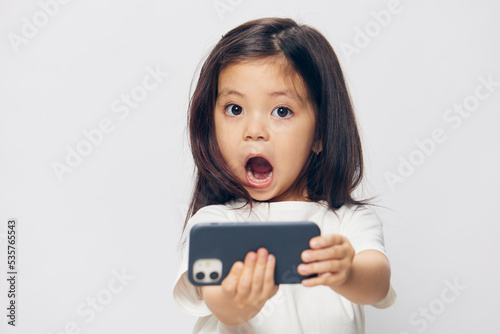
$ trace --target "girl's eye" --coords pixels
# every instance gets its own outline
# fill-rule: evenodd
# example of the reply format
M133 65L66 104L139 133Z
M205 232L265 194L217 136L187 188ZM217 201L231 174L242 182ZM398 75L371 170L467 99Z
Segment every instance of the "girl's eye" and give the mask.
M272 111L272 115L281 118L287 118L291 116L292 116L293 112L288 108L284 107L278 107Z
M227 114L231 116L237 116L242 114L243 113L243 109L239 105L233 104L226 106L226 108L225 109Z

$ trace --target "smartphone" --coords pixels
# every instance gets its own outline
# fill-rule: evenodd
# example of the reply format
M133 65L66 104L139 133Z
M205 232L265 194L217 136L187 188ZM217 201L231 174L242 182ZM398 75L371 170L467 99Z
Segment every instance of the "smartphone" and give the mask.
M304 250L309 249L309 242L311 238L320 235L320 228L313 222L247 222L243 223L202 223L194 225L190 232L188 276L191 283L198 286L205 285L219 285L228 274L235 261L243 261L248 252L257 250L263 247L276 257L275 274L275 284L289 284L300 283L303 279L316 276L317 275L303 276L297 272L297 266L302 263L301 254Z

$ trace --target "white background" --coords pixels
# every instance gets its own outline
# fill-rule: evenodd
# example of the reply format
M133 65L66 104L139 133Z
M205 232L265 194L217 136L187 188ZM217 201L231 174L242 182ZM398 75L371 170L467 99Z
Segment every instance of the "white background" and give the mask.
M499 204L500 127L500 42L500 3L493 1L459 1L401 0L383 26L374 18L389 6L389 1L211 1L74 1L51 8L52 16L44 15L39 1L0 1L0 275L1 333L190 333L195 319L179 311L172 298L172 285L179 261L177 247L191 189L193 171L185 127L189 90L199 64L224 33L247 20L268 16L290 17L321 31L336 49L348 81L363 138L367 171L365 194L377 195L377 203L387 208L378 210L384 221L386 244L392 267L392 283L398 294L397 304L385 311L367 307L367 333L394 334L499 332L500 270L498 266L500 219L495 212ZM17 327L7 326L7 220L13 217L18 219L17 268ZM94 130L107 118L113 127L71 171L63 174L61 183L53 169L54 162L64 164L69 150L85 143L84 131ZM125 94L138 93L148 68L170 73L127 115L113 112L112 105ZM468 103L469 116L446 121L447 109ZM441 143L428 144L434 130L440 132ZM386 176L400 173L405 174L391 186ZM121 283L115 279L116 272L124 272L128 278ZM480 78L497 82L487 90ZM10 40L23 38L23 32L32 34L17 45ZM367 29L370 35L363 43L360 31ZM218 13L214 5L227 4L226 10ZM96 299L98 311L91 311L90 300ZM37 23L40 27L30 31L26 22ZM425 141L427 155L416 143Z

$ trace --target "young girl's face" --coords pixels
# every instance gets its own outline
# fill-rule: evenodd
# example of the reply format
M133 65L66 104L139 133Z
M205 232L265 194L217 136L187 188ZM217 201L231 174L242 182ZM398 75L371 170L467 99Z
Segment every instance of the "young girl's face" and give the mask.
M302 80L296 73L286 77L284 70L283 63L273 58L236 63L228 66L219 74L218 93L214 113L216 137L224 161L253 199L263 201L303 200L303 196L308 195L299 192L301 188L296 181L310 155L312 149L319 143L314 143L315 111Z

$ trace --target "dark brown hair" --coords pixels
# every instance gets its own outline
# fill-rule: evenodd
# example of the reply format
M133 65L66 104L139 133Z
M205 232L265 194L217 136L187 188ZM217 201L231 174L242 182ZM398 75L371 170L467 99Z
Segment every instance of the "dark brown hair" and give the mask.
M325 200L333 211L345 204L366 204L368 200L360 201L353 199L351 194L361 181L363 172L363 163L361 143L351 102L339 62L330 44L320 32L306 25L299 25L291 19L281 18L263 18L244 23L228 32L216 45L202 66L199 79L189 105L188 116L188 124L191 148L196 168L196 181L186 221L202 207L214 204L223 204L235 199L246 199L248 203L253 203L250 195L237 180L223 160L216 139L214 120L214 109L216 101L219 75L224 68L233 63L270 57L284 57L292 68L302 79L309 93L309 97L316 108L316 140L321 140L323 150L318 156L311 151L310 158L302 175L306 182L308 199L314 201Z

